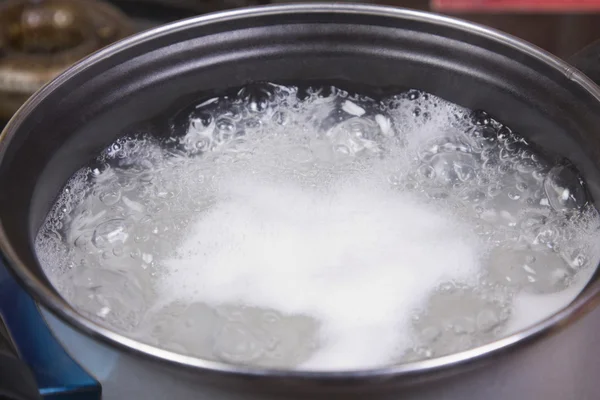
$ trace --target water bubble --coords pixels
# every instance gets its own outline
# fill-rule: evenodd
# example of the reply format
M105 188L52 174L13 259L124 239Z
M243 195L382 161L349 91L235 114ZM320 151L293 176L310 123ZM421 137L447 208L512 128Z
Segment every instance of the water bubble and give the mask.
M289 114L284 111L281 111L281 110L274 113L272 118L275 123L279 125L283 126L287 124L290 118L289 119Z
M518 182L516 185L517 190L521 191L522 192L526 191L528 188L527 184L523 182Z
M533 171L532 175L534 179L535 179L538 181L542 181L545 179L546 175L545 171L541 170L535 170L537 171Z
M435 172L435 178L437 182L446 185L451 185L472 179L474 176L474 159L471 155L460 153L440 153L433 156L430 165Z
M76 238L74 245L81 250L86 251L90 250L91 249L92 241L92 233L88 232L86 232Z
M123 255L124 253L124 248L121 246L117 246L113 248L112 252L114 256L119 257Z
M516 164L516 168L519 172L524 173L531 173L539 169L540 169L540 165L538 163L531 159L524 159L526 160L522 160Z
M125 243L129 236L129 223L123 219L113 219L106 222L99 224L94 231L92 239L92 243L99 248L104 248L121 243Z
M566 166L555 166L549 172L544 181L544 189L548 198L549 203L552 208L558 211L564 211L578 209L584 206L587 202L587 197L585 189L577 173L572 167Z
M141 252L139 248L137 248L130 252L130 257L134 259L138 259L141 258Z
M416 91L410 91L408 94L408 96L409 100L413 101L419 99L420 95L420 93Z
M507 150L509 149L503 148L500 150L499 156L500 160L504 161L508 161L512 160L515 156L514 152Z
M398 185L402 184L402 180L400 176L396 174L393 174L388 177L388 182L393 186L398 186Z
M482 164L483 169L487 170L491 170L493 171L497 170L500 165L500 162L498 158L494 157L492 158L490 158L484 161L483 166Z
M236 123L230 118L224 117L220 117L216 122L216 127L218 135L218 139L222 140L226 140L232 137L236 129Z
M241 324L237 323L227 323L221 329L215 337L214 350L216 356L226 361L240 363L247 363L257 358L263 353L264 349L262 345L252 333L245 327Z
M576 249L574 250L566 250L561 253L562 257L568 264L572 269L577 270L581 269L587 266L589 262L589 259L586 253L581 249Z
M495 129L488 126L484 126L474 130L473 134L475 137L480 139L480 144L482 148L491 148L496 146L497 136Z
M498 196L498 195L502 193L503 189L503 187L499 184L491 184L487 189L488 195L492 197Z
M501 174L507 174L511 172L512 172L513 169L511 165L507 163L503 163L505 164L500 164L498 167L498 172Z
M512 133L508 127L504 126L503 126L498 130L497 137L500 142L504 142L508 140L508 139L512 137Z
M194 145L194 149L200 152L204 152L209 150L210 146L210 140L207 138L203 137L195 141Z
M213 117L210 113L202 112L195 117L195 118L191 120L191 125L192 129L197 130L195 131L201 132L203 131L210 126L213 121Z
M255 131L261 128L262 127L262 123L260 119L256 118L251 118L246 120L244 125L247 130L251 131Z
M521 198L521 194L519 192L511 190L511 191L508 192L508 198L515 201L520 199Z
M475 125L486 126L492 125L491 124L492 120L488 113L484 111L474 111L471 116L472 120Z
M102 192L99 196L100 200L105 204L108 206L111 206L119 202L119 201L121 197L121 193L118 187L113 187L106 191Z

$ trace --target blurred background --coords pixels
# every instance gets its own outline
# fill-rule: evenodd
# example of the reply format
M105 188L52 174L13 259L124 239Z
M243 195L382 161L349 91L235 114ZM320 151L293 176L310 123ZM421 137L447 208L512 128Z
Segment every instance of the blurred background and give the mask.
M39 87L73 63L100 48L134 33L176 20L220 10L249 6L289 2L289 0L34 0L0 0L0 128L5 123L24 100ZM432 11L455 16L499 29L527 40L561 57L566 58L593 41L600 38L600 0L374 0L364 2Z

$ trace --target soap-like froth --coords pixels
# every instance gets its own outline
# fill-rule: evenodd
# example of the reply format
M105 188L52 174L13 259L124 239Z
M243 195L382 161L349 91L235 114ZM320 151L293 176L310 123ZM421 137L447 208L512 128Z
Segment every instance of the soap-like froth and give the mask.
M484 246L466 225L442 210L422 204L410 195L356 180L347 181L325 192L318 190L241 176L221 186L215 206L193 224L189 235L177 251L177 256L164 262L169 272L157 283L162 297L170 301L203 302L211 305L238 304L275 310L288 315L304 315L314 317L320 325L319 336L320 347L302 367L314 369L360 369L384 364L411 346L410 329L411 316L441 282L449 281L473 283L478 275Z

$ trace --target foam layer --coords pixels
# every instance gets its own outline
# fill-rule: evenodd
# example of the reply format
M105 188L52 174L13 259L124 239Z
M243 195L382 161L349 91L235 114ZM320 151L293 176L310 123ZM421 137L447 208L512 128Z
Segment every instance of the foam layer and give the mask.
M288 184L248 179L244 178L229 180L219 191L216 205L193 225L191 233L177 251L177 257L164 261L169 273L157 283L163 297L188 302L201 302L215 306L221 304L243 304L248 306L273 309L288 315L306 315L316 318L320 326L319 349L302 367L322 369L353 369L373 367L387 362L410 347L410 321L415 310L442 281L474 282L479 272L483 246L466 225L435 208L421 204L413 197L357 181L348 182L325 193Z

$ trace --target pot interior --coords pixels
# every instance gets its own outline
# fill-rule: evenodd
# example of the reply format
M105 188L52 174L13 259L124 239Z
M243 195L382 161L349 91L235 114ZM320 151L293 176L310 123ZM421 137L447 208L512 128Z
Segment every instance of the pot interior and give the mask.
M169 117L196 100L253 82L265 81L296 85L329 84L376 98L410 89L420 89L470 109L481 109L537 144L547 153L568 158L580 169L593 198L600 199L600 140L594 131L600 124L600 104L595 96L569 77L562 65L511 39L438 17L385 9L364 9L362 13L327 9L291 13L274 8L269 11L236 12L192 20L146 33L115 45L82 62L38 93L17 115L6 129L1 151L0 176L0 219L15 254L40 281L49 284L36 259L32 242L60 190L74 172L94 159L100 151L121 135L142 131L159 134L171 130Z

